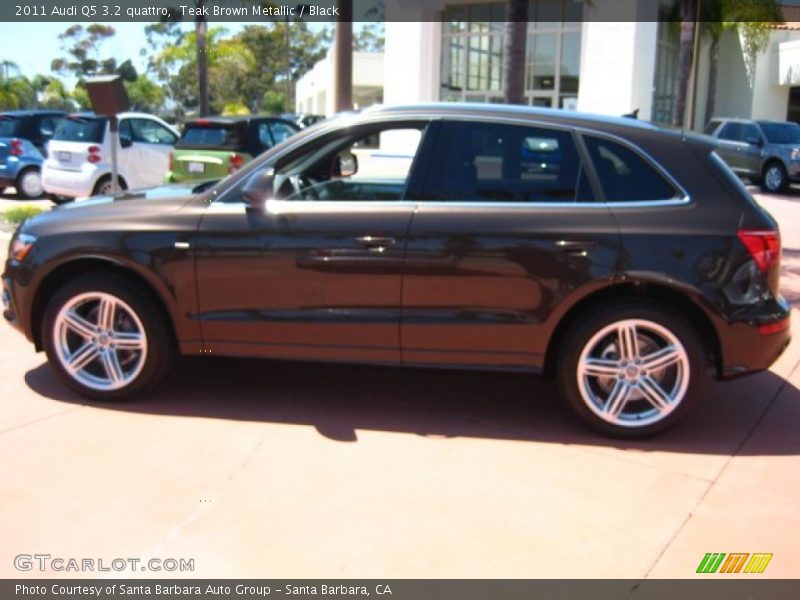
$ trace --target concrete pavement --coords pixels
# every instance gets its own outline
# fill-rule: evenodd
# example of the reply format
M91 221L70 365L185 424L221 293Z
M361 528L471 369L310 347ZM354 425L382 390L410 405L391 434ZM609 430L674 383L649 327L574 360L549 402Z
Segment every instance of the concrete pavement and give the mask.
M705 402L678 428L652 440L622 443L589 433L558 403L553 386L522 375L462 373L207 359L185 359L163 385L149 398L112 405L91 404L60 385L43 359L14 330L0 324L0 464L3 517L0 521L0 577L26 576L13 568L13 557L21 553L45 553L64 558L194 558L194 576L213 577L692 577L705 552L771 552L775 555L762 577L796 577L800 571L799 511L800 480L800 317L795 313L793 344L769 372L733 382L712 384ZM781 222L785 252L783 286L800 307L800 195L760 200ZM161 576L169 573L135 572L130 575Z

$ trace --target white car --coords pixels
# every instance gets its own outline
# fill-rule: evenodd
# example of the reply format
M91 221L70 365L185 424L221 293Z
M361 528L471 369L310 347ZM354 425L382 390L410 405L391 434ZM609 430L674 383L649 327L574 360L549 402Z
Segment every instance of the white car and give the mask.
M90 113L76 113L68 116L60 123L48 145L48 157L42 165L42 181L45 192L63 197L73 198L112 193L113 188L111 178L111 148L108 118ZM142 113L127 112L118 114L119 122L118 169L121 187L126 190L160 185L168 168L170 154L179 136L176 130L157 117Z

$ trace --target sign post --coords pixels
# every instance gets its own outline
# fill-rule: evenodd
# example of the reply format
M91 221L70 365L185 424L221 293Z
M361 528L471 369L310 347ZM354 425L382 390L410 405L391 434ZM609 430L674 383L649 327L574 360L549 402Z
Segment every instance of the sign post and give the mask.
M109 121L110 143L111 147L112 187L113 193L120 191L118 169L119 126L118 113L129 110L129 100L121 78L117 75L92 77L85 82L93 110L96 114L108 117Z

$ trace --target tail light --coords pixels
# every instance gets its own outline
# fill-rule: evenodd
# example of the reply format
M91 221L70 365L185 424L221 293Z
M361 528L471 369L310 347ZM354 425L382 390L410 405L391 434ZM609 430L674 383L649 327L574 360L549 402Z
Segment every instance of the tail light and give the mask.
M97 163L101 162L102 158L99 153L100 153L100 146L93 145L88 147L88 155L87 160L91 163Z
M778 231L764 230L738 230L738 236L746 248L761 272L766 272L780 263L781 248L780 237Z
M13 156L21 156L23 153L22 144L22 140L16 138L11 140L9 153Z
M244 163L244 158L242 155L235 153L231 153L229 157L229 173L232 173L239 169Z
M174 167L174 153L170 152L168 156L168 171L172 171Z

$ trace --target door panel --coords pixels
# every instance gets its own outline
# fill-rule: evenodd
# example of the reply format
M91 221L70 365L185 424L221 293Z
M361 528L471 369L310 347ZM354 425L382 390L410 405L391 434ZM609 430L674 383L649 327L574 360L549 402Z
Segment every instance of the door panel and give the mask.
M619 255L619 234L607 207L594 201L575 140L570 130L496 123L470 123L454 121L440 123L427 181L409 232L404 273L401 330L404 364L436 363L540 368L558 311L575 298L581 288L613 274Z
M403 203L272 201L264 213L246 212L242 206L219 205L210 207L201 224L198 239L198 287L201 325L206 346L215 353L293 358L359 360L395 363L399 361L399 320L403 243L415 205Z

